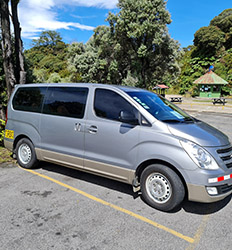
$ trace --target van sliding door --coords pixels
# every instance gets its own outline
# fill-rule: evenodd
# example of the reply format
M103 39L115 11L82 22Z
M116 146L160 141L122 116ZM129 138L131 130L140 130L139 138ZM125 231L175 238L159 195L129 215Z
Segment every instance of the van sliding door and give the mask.
M41 118L40 130L41 136L41 153L44 160L54 162L72 167L83 168L84 139L85 114L88 92L88 88L82 87L49 87L47 93L45 100Z

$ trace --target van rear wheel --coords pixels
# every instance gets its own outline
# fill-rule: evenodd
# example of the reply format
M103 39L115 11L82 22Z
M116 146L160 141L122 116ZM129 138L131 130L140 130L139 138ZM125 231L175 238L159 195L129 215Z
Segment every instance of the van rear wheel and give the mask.
M16 156L18 164L22 167L25 168L29 169L37 166L38 162L35 152L34 147L32 143L29 139L25 138L23 138L19 140L16 146Z
M168 211L172 210L178 206L183 201L185 194L185 189L183 184L179 176L170 168L164 165L158 164L154 164L147 167L142 173L140 183L141 181L141 186L142 196L145 201L151 206L157 209L164 211Z

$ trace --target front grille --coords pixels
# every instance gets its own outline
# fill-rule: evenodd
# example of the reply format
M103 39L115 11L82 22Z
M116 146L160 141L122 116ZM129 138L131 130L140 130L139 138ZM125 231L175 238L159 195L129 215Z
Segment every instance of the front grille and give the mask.
M228 147L230 148L221 149L217 150L218 155L219 154L222 154L230 152L232 152L232 147Z
M231 158L230 154L229 156L221 157L222 160L225 161L232 159Z
M226 148L217 150L217 152L222 160L225 164L227 167L228 168L232 168L232 147L230 147Z
M228 192L232 190L232 185L230 185L224 184L226 185L217 186L218 194L223 194Z
M232 162L227 164L226 163L227 168L232 168Z

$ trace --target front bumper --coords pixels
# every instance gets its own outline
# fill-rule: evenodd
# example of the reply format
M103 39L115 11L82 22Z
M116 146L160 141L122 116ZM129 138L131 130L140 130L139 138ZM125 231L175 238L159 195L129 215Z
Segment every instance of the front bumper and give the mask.
M217 188L219 194L217 195L209 195L206 189L206 186L202 186L193 184L187 184L188 194L188 198L190 201L194 201L198 202L207 203L215 202L223 199L232 193L232 185L215 185Z

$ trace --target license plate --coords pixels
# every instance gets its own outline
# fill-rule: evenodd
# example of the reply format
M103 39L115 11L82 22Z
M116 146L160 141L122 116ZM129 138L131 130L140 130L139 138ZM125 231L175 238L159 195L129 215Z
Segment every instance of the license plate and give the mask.
M10 139L14 139L14 131L12 130L5 130L5 138Z

